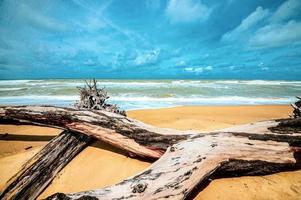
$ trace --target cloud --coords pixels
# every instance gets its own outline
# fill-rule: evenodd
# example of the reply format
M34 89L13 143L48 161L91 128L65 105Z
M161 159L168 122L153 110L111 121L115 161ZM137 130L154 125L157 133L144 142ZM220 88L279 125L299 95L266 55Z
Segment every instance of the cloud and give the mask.
M240 25L238 26L233 30L223 35L222 40L225 41L232 41L236 39L242 34L244 33L257 24L263 20L269 15L269 11L268 9L264 9L261 7L257 7L257 9L241 21Z
M254 36L250 38L250 45L254 47L259 47L263 48L270 47L277 47L290 44L301 43L301 22L297 22L293 20L290 21L284 24L273 24L265 26L261 28L257 31L256 32Z
M199 0L170 0L165 11L165 13L169 20L172 24L181 23L192 23L206 20L209 16L211 13L211 9L204 4Z
M208 66L204 68L205 70L209 71L213 70L213 67L212 66Z
M277 22L285 20L298 15L301 11L301 1L299 0L289 0L285 2L276 10L276 11L273 15L270 20L274 22Z
M186 67L188 68L184 68L184 71L196 74L200 74L203 73L204 69L201 67L194 68L192 67Z
M202 67L200 66L195 66L191 67L188 67L184 68L184 71L191 73L193 73L197 75L207 71L212 71L213 69L213 67L211 66Z
M237 67L233 65L232 65L230 66L229 67L229 68L231 71L236 69Z
M95 66L96 64L96 62L95 61L91 59L88 59L83 62L83 64L87 66Z
M153 50L149 52L141 54L136 57L134 61L134 65L138 66L151 65L155 64L159 61L160 49L157 49Z
M123 3L119 1L90 1L77 0L63 1L59 0L47 1L38 1L28 0L20 2L12 0L0 2L0 67L6 65L12 69L7 74L11 73L10 77L30 77L41 78L36 69L40 68L41 76L75 76L122 77L129 77L144 78L152 76L156 78L188 78L203 75L209 78L249 78L260 73L267 75L258 78L292 78L300 76L299 66L301 62L300 51L301 45L294 45L300 42L300 31L301 15L292 8L288 10L281 8L289 2L296 2L289 5L299 5L297 1L287 0L266 2L250 0L243 1L235 0L216 1L194 0L146 0L142 2L127 0ZM220 42L222 34L231 39L230 43L224 43ZM272 74L265 71L267 67L274 72L276 67L279 72ZM287 74L283 66L288 67L292 74ZM21 65L28 68L28 70L16 68ZM278 49L261 49L274 47L282 46ZM266 66L257 66L262 61ZM73 73L75 69L79 73ZM247 4L249 9L245 8Z
M21 20L25 20L29 23L28 24L36 28L45 29L51 31L59 31L59 32L68 30L67 29L67 27L62 23L56 20L41 14L37 12L26 4L20 4L19 6L18 13L20 16Z
M249 48L270 48L283 46L300 43L301 37L301 22L293 20L287 20L290 18L296 16L301 8L301 0L288 0L279 6L273 14L269 9L264 9L261 7L259 7L247 17L241 21L240 25L233 30L223 35L221 41L226 42L233 42L238 41L244 44Z
M175 64L176 67L182 67L186 65L186 62L183 60L180 61Z

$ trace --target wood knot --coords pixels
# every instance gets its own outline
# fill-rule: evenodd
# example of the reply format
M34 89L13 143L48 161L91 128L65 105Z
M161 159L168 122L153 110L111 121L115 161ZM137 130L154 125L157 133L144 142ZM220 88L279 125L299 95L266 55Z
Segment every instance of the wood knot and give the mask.
M212 146L211 147L213 148L218 145L215 143L214 143L210 145Z
M170 148L170 152L175 152L176 148L173 146L171 147Z
M139 183L135 185L131 188L133 188L132 191L134 193L140 193L144 192L147 187L148 184L146 183Z

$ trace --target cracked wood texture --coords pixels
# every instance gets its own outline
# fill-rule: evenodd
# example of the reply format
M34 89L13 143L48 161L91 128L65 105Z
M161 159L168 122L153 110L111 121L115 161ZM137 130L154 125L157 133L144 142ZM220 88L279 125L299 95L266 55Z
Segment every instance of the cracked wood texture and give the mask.
M58 172L82 150L89 144L92 138L86 135L79 133L67 131L63 131L63 132L54 138L46 145L41 150L22 166L22 170L20 171L11 178L7 184L4 191L0 195L0 199L35 199L47 186L51 182Z
M101 189L71 194L57 193L47 199L161 199L165 198L174 199L184 199L192 195L196 187L203 184L210 177L232 176L266 174L285 170L300 169L300 146L301 142L300 125L300 119L262 122L226 129L211 133L195 134L168 129L159 129L125 117L103 111L89 111L47 106L18 106L14 107L0 107L0 118L4 120L15 120L61 127L79 132L80 135L88 135L118 147L128 152L147 158L158 158L167 149L164 155L145 171L135 176L115 185ZM41 175L36 181L43 184ZM38 190L32 186L30 190ZM56 160L61 160L59 155ZM53 174L58 173L54 170Z
M47 198L49 200L104 199L185 199L193 197L194 193L199 191L199 188L203 186L209 178L241 176L244 175L261 175L301 168L301 134L297 126L293 128L287 125L288 119L279 121L272 120L233 127L210 133L205 133L202 135L195 135L184 141L178 143L170 147L162 157L146 170L135 176L114 185L100 189L70 194L57 193ZM277 133L272 130L277 127Z
M234 173L237 175L252 174L264 174L300 167L300 160L296 160L295 156L300 154L300 147L292 147L286 142L253 140L245 136L224 132L220 132L214 134L200 135L178 143L170 147L162 157L146 170L139 174L115 185L99 189L71 194L66 194L58 193L52 196L48 197L48 200L91 199L174 199L186 199L198 185L204 183L209 177L215 173L219 173L223 175Z
M192 132L187 132L168 129L160 129L126 117L121 115L100 110L78 110L71 108L67 108L48 106L2 106L0 109L0 119L7 120L14 120L59 127L71 130L85 134L124 150L128 152L132 155L136 155L143 158L154 159L158 159L169 146L178 142L184 140L190 136Z

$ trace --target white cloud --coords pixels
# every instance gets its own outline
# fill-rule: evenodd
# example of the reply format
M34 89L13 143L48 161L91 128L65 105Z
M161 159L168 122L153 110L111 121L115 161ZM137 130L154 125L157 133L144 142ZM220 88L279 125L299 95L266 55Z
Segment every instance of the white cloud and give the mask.
M288 0L278 7L274 13L271 13L268 9L264 9L261 7L259 7L246 18L242 20L241 24L231 31L223 35L221 41L231 42L238 41L243 43L252 48L267 48L278 47L293 44L301 43L301 22L289 19L295 16L300 13L301 9L301 0Z
M209 71L213 70L213 67L212 66L208 66L204 68L206 69L205 70Z
M257 65L260 67L264 66L264 64L265 63L261 62Z
M247 30L251 27L253 26L268 16L269 12L268 9L264 9L261 7L257 7L257 9L246 18L243 20L242 21L240 25L236 28L236 30L241 32Z
M140 54L135 58L134 63L137 66L141 66L149 64L154 64L158 62L159 57L160 53L160 49L157 49L146 53Z
M186 65L186 62L183 60L182 60L177 63L176 64L177 67L182 67Z
M254 47L264 48L269 47L275 47L292 44L299 43L301 42L301 22L297 22L293 20L283 24L273 24L267 25L259 29L255 32L254 36L250 38L250 40L249 44Z
M211 9L204 4L199 0L170 0L165 11L165 13L167 16L170 22L174 24L177 23L191 23L206 20L209 16L211 12Z
M276 10L276 11L273 15L270 20L274 22L277 22L285 20L295 16L299 14L300 14L301 10L301 1L299 0L289 0L285 2Z
M84 61L83 64L89 66L97 65L96 64L96 62L91 59L88 59Z
M191 67L188 67L183 69L188 72L191 72L195 69Z
M17 10L18 8L18 15L19 15L21 20L25 20L29 23L28 24L36 28L45 29L52 31L64 31L68 28L65 25L60 22L45 15L43 15L39 13L38 12L27 5L25 4L19 4Z
M200 74L203 73L204 69L202 67L198 67L194 68L192 67L188 67L183 69L187 72L188 72L196 74Z
M258 23L263 20L269 15L269 11L268 9L264 9L261 7L257 7L257 9L244 19L241 22L239 26L238 26L233 30L223 35L222 40L225 41L230 41L234 40L239 36L250 29L251 28Z
M236 66L232 65L230 66L229 67L230 70L235 70L236 68Z
M211 66L202 67L200 66L194 66L192 67L188 67L184 68L184 71L196 74L200 74L207 71L212 71L213 69L213 67Z

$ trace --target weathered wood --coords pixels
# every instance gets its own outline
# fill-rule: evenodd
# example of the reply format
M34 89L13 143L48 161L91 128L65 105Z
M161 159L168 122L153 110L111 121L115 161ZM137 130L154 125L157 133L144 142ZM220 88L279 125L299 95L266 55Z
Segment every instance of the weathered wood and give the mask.
M75 103L75 107L79 109L104 110L126 116L126 112L124 110L120 110L117 106L117 105L107 103L106 100L110 98L109 97L106 92L104 88L98 88L98 86L97 82L94 78L91 82L85 81L85 86L83 87L78 87L78 88L80 92L80 100Z
M9 180L6 186L4 191L0 194L0 199L14 199L18 200L22 199L26 200L31 199L35 199L46 187L50 183L57 173L83 149L89 144L92 139L91 137L80 133L69 131L64 131L59 135L52 139L46 146L23 165L21 170Z
M295 103L291 103L291 105L293 109L293 117L296 118L300 118L301 116L301 97L297 97L299 96L295 97L298 99Z
M213 134L195 136L194 138L183 141L170 147L163 156L150 167L141 173L137 175L112 186L99 189L71 194L66 194L58 193L46 199L64 200L77 199L160 199L185 199L190 195L194 188L201 184L216 173L220 175L246 175L266 174L287 169L295 169L300 167L300 160L295 159L294 155L300 155L301 147L291 147L285 142L253 140L243 135L243 133L239 136L232 133L222 132Z
M295 103L291 103L291 105L293 108L294 109L298 109L298 108Z
M270 128L271 131L276 132L280 134L300 133L301 133L301 117L296 117L298 118L286 119L282 119L277 121L279 122L277 126L271 127Z
M268 174L281 171L297 169L301 168L301 133L281 133L275 132L270 128L279 126L279 121L272 120L233 127L201 135L196 135L187 140L181 142L170 147L160 159L143 172L135 176L110 187L71 194L58 193L51 196L47 199L126 199L184 199L191 196L198 186L202 186L208 178L248 175L259 175Z
M17 120L65 128L65 129L69 129L89 135L95 138L111 144L117 147L125 150L135 155L145 158L158 159L169 146L187 138L193 133L191 132L186 132L169 129L160 129L126 117L121 115L100 110L78 110L71 108L65 108L49 106L2 106L0 109L0 119L9 120Z
M131 153L148 158L158 158L168 148L164 155L147 170L135 176L115 185L101 189L71 194L65 194L57 193L48 199L160 199L164 198L177 199L183 199L190 195L197 186L207 180L211 176L228 176L266 174L284 170L300 169L300 155L301 133L299 132L300 124L294 119L261 122L222 130L210 133L195 134L169 129L159 129L120 115L103 111L76 110L71 108L64 108L45 106L18 106L14 107L0 107L0 118L5 119L29 122L61 127L79 132L111 144Z

